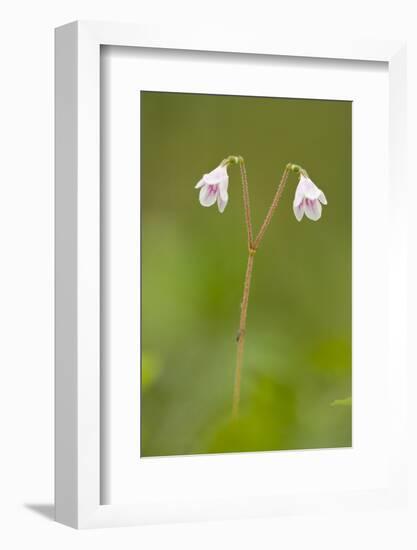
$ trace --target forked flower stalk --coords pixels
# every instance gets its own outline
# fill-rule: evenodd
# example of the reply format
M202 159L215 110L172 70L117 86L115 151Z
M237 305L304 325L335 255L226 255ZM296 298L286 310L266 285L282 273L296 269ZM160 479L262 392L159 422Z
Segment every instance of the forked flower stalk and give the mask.
M236 419L239 414L243 360L246 331L246 323L254 260L255 255L270 223L281 198L287 182L289 174L293 172L300 176L293 203L295 217L299 222L305 214L310 220L317 221L321 216L322 204L328 204L324 193L312 182L307 173L302 167L290 163L286 165L269 209L256 237L253 237L248 183L244 159L240 156L229 156L221 162L219 166L209 173L204 175L202 179L197 183L196 188L200 189L200 204L207 207L217 203L219 211L223 213L228 201L228 177L227 169L230 165L239 164L240 168L247 235L248 257L244 283L238 334L237 335L237 350L232 407L232 418Z
M293 165L288 164L285 169L270 207L263 223L256 238L253 241L251 220L250 213L249 192L245 166L243 158L240 156L240 163L243 189L243 193L248 239L248 258L241 307L241 311L238 335L237 336L237 349L235 375L232 408L232 416L235 420L238 417L240 401L244 346L245 342L247 314L253 267L255 254L270 222L284 190L288 177Z

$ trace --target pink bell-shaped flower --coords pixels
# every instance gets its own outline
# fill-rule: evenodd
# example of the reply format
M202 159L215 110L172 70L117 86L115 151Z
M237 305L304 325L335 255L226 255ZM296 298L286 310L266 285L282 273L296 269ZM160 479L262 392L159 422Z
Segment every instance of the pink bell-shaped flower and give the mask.
M311 220L316 221L321 218L322 208L322 204L327 206L327 201L323 192L305 175L301 173L299 182L296 190L293 204L293 208L296 219L300 222L304 215L304 214Z
M210 172L211 173L204 174L203 178L196 184L195 188L200 189L199 200L200 204L205 207L209 207L217 202L218 208L221 214L224 210L228 201L228 185L229 179L227 171L227 165L219 165L219 166Z

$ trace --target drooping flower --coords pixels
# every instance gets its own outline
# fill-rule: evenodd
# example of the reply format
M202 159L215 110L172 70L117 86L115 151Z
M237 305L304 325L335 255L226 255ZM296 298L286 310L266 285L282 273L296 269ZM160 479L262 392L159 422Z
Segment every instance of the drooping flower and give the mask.
M204 174L203 178L196 184L195 188L200 189L199 200L201 205L205 207L210 207L217 201L219 212L223 213L228 201L228 183L229 179L227 171L227 165L220 165L210 172L211 173Z
M296 190L293 204L293 208L295 216L298 221L302 220L304 213L309 219L316 221L321 218L322 208L322 204L327 206L327 201L324 194L306 175L301 173L299 182Z

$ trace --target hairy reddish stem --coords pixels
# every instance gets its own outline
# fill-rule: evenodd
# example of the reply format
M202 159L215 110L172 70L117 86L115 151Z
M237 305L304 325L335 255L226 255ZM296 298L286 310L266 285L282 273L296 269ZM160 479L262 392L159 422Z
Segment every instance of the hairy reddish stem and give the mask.
M273 200L259 231L258 235L253 240L253 235L251 219L248 184L245 166L243 158L239 157L243 191L243 199L245 211L245 219L247 231L248 247L249 252L245 277L238 334L237 337L237 350L235 374L232 408L232 418L236 419L239 414L244 347L245 343L247 315L248 306L254 259L255 254L264 235L272 219L273 215L282 195L290 172L294 165L288 164L285 168Z

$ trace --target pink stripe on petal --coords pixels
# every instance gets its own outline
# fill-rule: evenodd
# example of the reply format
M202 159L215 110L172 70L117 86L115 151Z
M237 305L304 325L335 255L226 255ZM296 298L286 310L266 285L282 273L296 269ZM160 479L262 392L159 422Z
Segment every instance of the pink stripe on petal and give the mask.
M211 192L209 186L206 185L201 188L199 196L199 200L201 205L205 207L209 207L213 205L216 201L217 192Z
M312 200L306 199L305 213L307 217L313 221L317 221L321 216L322 211L322 207L319 201L317 200Z

